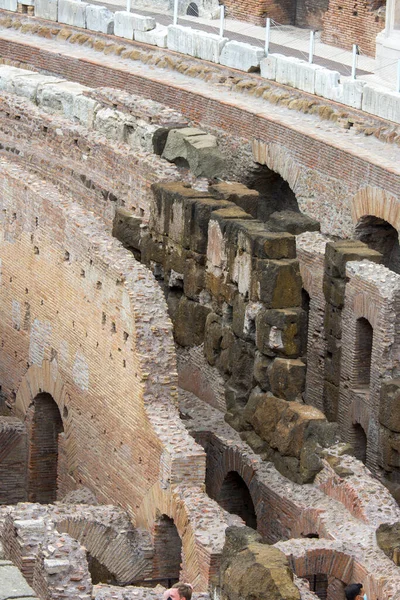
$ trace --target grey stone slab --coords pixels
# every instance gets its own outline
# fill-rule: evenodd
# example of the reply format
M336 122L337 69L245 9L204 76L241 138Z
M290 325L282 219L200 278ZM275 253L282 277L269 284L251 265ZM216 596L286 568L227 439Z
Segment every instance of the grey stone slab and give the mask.
M35 16L41 18L48 20L57 21L58 19L58 0L35 0Z
M59 0L58 7L58 20L59 22L82 28L86 28L86 11L87 3L73 0Z
M114 14L104 6L97 6L89 4L86 9L86 13L87 29L94 31L101 32L107 34L114 34Z
M17 567L10 565L12 566L5 566L1 567L0 575L1 579L0 586L0 600L6 600L27 598L31 599L36 598L36 594L28 584Z

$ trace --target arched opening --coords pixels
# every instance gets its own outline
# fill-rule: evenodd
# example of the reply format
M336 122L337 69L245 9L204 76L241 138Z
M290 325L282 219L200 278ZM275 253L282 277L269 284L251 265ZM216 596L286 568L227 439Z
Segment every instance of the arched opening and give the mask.
M199 11L197 3L191 2L188 7L186 13L188 16L199 17Z
M369 389L370 381L371 364L373 341L373 328L367 319L363 318L358 318L356 325L355 363L355 387L365 389L365 390Z
M354 449L354 454L356 458L365 464L366 463L367 449L367 437L365 432L363 428L360 424L353 424L353 431L352 442Z
M258 165L247 177L245 183L251 189L257 190L260 196L257 206L257 218L262 221L267 222L273 231L286 231L295 235L303 233L307 231L319 231L320 227L319 222L312 218L301 212L295 195L287 182L277 173L268 168L266 165Z
M57 492L59 435L63 433L63 426L61 416L57 405L51 395L46 393L42 393L37 395L33 401L33 409L30 426L30 440L28 470L28 498L29 502L52 503L57 499Z
M179 581L182 557L182 543L173 519L164 514L159 517L154 525L153 532L154 555L152 575L151 579L164 583L168 587Z
M241 517L247 526L257 529L257 519L253 502L250 493L246 484L240 475L234 471L230 471L226 476L216 500L222 508L229 512L237 515Z
M400 248L398 232L390 223L380 218L373 216L363 216L357 224L355 230L355 236L361 241L368 245L368 247L377 251L383 255L383 265L400 275Z
M295 195L286 181L277 173L268 168L266 165L257 165L257 167L251 171L245 183L251 189L258 191L260 195L257 218L266 222L272 213L285 210L301 213Z
M112 585L117 585L117 581L115 577L108 569L108 568L88 552L87 553L88 570L91 576L93 586L100 583Z

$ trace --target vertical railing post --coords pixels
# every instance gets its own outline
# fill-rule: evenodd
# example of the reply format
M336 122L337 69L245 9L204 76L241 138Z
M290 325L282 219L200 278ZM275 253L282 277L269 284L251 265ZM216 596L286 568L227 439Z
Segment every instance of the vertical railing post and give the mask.
M310 65L311 64L313 63L314 50L315 46L315 33L314 31L310 31L309 51L309 57L308 61Z
M179 0L174 0L174 5L173 20L173 24L176 25L177 25L178 21L178 6Z
M272 19L268 18L266 20L266 27L265 46L265 55L268 56L269 52L270 32L270 28L271 20Z
M352 69L351 76L352 80L355 80L356 78L356 67L358 50L358 46L355 44L353 44L352 57Z
M219 34L222 39L224 32L224 22L225 12L225 8L223 4L221 4L220 9L220 27Z

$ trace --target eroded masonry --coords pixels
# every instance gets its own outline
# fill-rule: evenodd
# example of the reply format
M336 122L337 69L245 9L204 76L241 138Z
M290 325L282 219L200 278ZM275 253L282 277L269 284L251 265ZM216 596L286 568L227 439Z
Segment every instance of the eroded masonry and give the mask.
M234 70L125 40L123 46L110 37L2 11L0 21L0 324L0 598L160 600L164 588L181 579L193 583L195 599L242 600L247 598L344 600L344 586L361 581L370 600L400 598L400 364L399 132L393 124L306 94L272 83L267 88L254 73L238 78Z

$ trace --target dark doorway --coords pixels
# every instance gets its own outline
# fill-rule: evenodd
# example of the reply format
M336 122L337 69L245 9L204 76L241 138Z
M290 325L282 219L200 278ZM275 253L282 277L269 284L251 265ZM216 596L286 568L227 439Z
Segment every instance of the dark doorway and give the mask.
M400 275L400 249L398 232L394 227L385 220L372 216L366 216L361 218L356 227L355 234L358 239L368 245L369 248L376 250L383 255L383 265Z
M296 197L286 181L277 173L268 168L266 165L259 165L251 171L248 176L245 183L251 189L258 191L260 195L257 218L266 222L271 214L278 211L292 211L300 213L300 211Z
M367 319L363 318L359 318L356 323L356 329L355 366L355 386L358 388L369 388L371 367L373 340L373 328Z
M57 405L51 395L46 393L41 393L34 398L33 405L33 414L30 429L30 440L28 474L28 498L29 502L52 503L57 499L58 449L58 437L63 431L62 419Z
M357 459L361 461L365 464L366 463L367 449L367 437L365 432L363 428L360 424L353 424L353 441L352 441L354 448L354 454Z
M173 520L166 515L161 515L154 525L154 553L152 577L154 579L175 583L179 581L182 557L182 543L177 529Z
M197 4L193 2L191 2L188 7L186 13L188 16L199 17L199 12Z
M216 499L220 506L229 512L237 515L241 517L247 526L257 529L257 519L252 499L250 493L246 484L239 474L235 471L231 471L227 475L221 487L221 489Z

